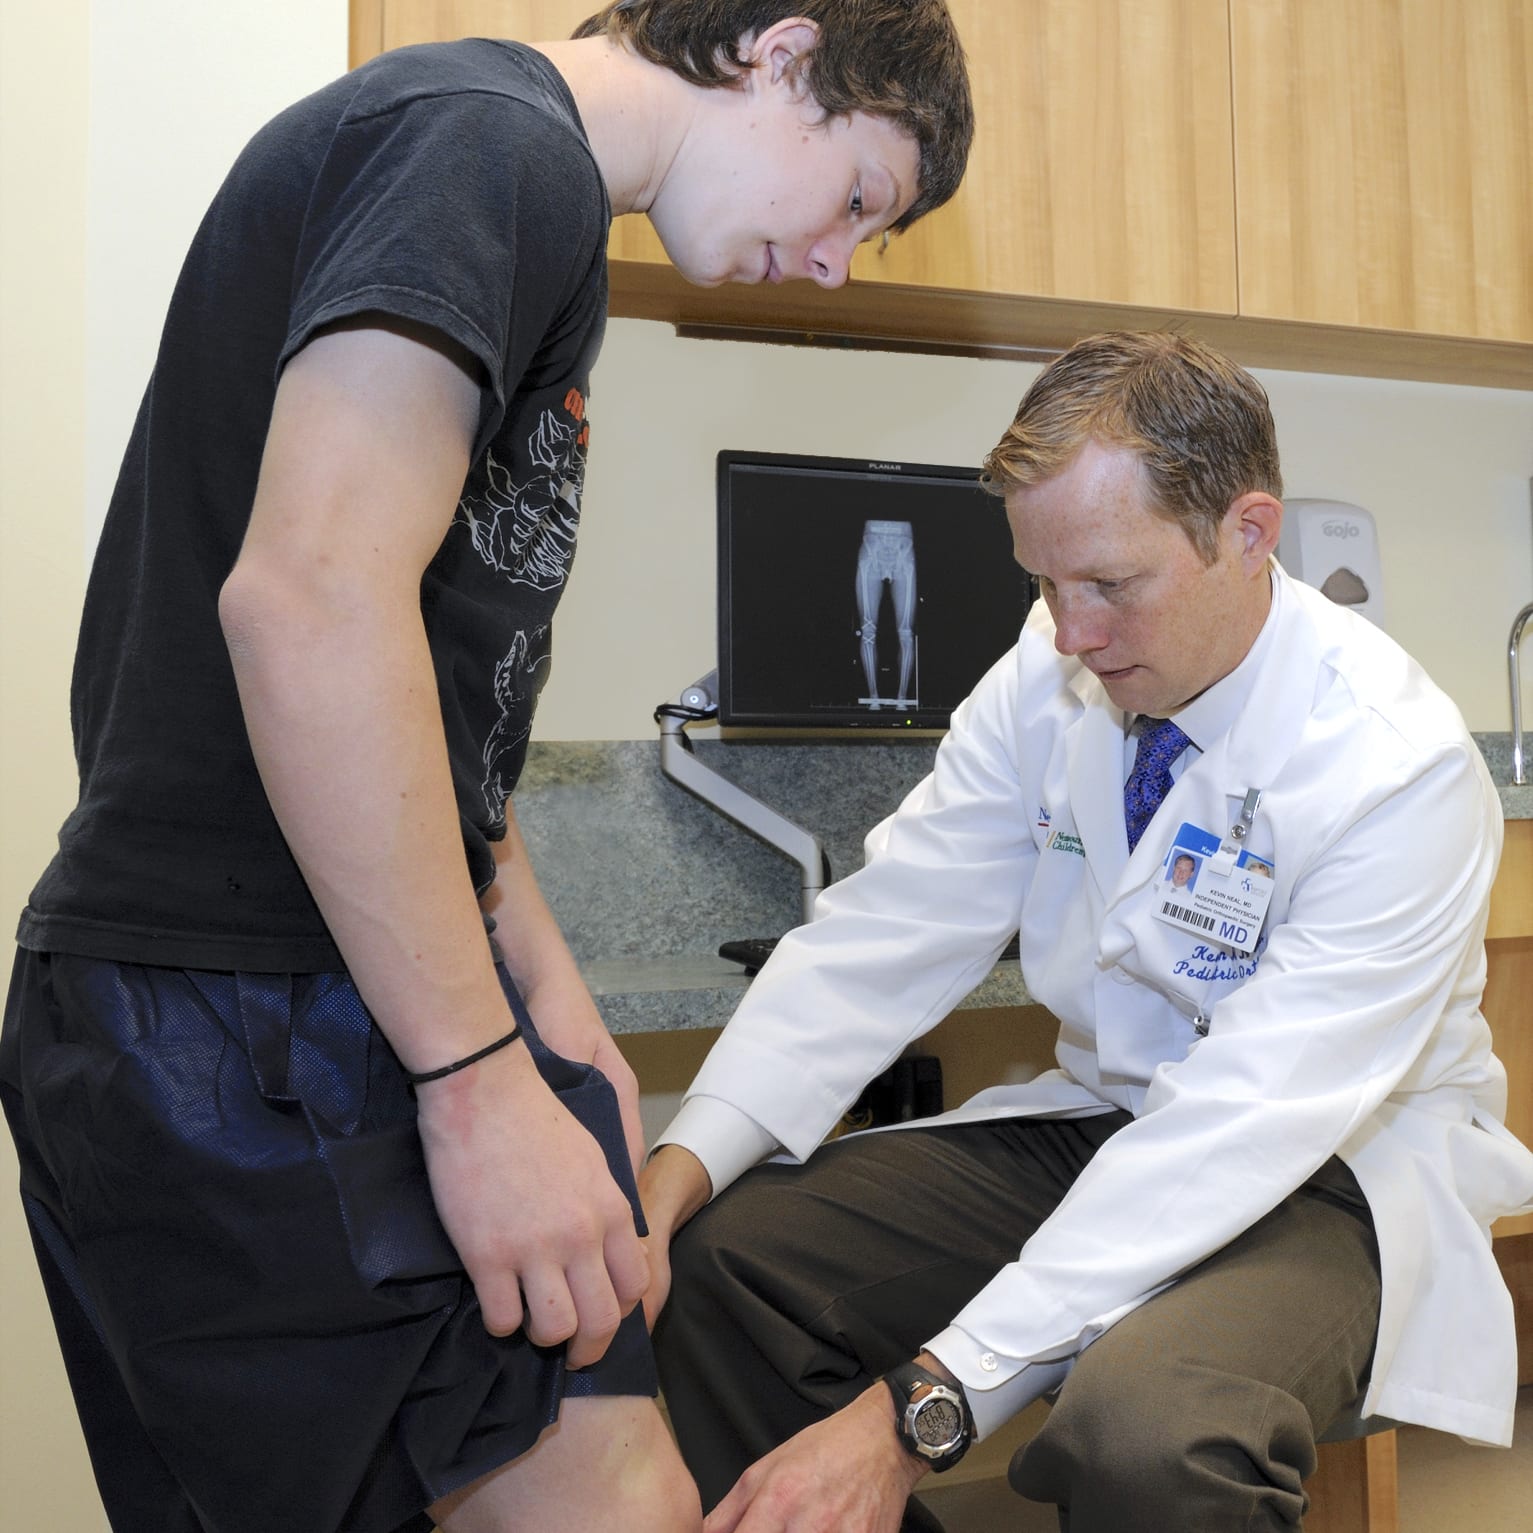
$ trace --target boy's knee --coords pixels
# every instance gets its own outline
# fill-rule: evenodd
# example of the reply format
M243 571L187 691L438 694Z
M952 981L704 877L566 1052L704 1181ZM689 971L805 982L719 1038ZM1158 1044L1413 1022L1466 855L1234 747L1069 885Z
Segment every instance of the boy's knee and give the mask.
M625 1473L620 1504L612 1507L612 1527L623 1529L623 1533L697 1533L703 1523L699 1491L676 1452L635 1459Z

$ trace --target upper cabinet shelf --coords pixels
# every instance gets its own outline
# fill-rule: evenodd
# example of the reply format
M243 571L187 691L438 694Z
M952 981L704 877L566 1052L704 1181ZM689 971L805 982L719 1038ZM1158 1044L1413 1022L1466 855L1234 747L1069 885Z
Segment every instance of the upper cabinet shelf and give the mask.
M863 248L847 288L828 294L803 281L778 287L693 288L676 275L643 217L619 218L612 234L612 313L686 325L953 350L1055 350L1100 327L1172 324L1203 335L1248 364L1533 388L1533 0L1016 0L948 0L969 54L980 131L958 197L883 250ZM352 0L352 63L403 44L481 34L536 40L567 35L598 0Z

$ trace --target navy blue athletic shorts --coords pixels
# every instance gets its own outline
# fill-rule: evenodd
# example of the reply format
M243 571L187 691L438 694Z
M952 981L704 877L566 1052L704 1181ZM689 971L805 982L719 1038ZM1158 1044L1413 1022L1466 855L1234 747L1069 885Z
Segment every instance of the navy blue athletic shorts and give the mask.
M601 1363L567 1371L563 1351L486 1333L473 1288L435 1214L415 1122L415 1101L398 1061L345 974L278 976L183 971L24 951L17 957L0 1040L0 1093L19 1151L23 1200L104 1504L117 1533L426 1533L432 1502L528 1450L571 1395L654 1395L656 1375L640 1309L629 1315ZM598 1070L551 1054L502 970L507 1002L546 1081L599 1141L644 1230L614 1090Z

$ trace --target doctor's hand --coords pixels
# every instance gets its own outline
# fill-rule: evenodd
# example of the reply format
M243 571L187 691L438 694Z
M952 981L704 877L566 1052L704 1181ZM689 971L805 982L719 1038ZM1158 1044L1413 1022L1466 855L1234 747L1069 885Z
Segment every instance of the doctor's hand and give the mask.
M418 1126L437 1212L476 1290L486 1328L494 1335L509 1335L524 1326L529 1339L542 1347L567 1342L569 1367L585 1367L603 1356L621 1320L641 1298L650 1278L628 1198L613 1180L598 1141L562 1104L541 1078L523 1043L517 1041L460 1072L417 1087Z
M646 1322L651 1331L668 1297L671 1284L670 1244L677 1231L712 1197L712 1183L706 1168L692 1152L677 1144L665 1144L659 1147L640 1171L638 1188L649 1234L644 1243L650 1269L650 1285L643 1298Z
M893 1399L886 1385L879 1381L837 1414L801 1432L749 1468L704 1522L704 1533L898 1533L909 1494L928 1470L902 1447L896 1432Z

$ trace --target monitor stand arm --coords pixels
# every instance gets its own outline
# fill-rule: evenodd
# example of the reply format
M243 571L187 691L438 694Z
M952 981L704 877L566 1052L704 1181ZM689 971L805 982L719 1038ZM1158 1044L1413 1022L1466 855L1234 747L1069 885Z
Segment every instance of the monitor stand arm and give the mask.
M723 815L800 865L803 923L813 920L815 899L828 880L829 864L819 839L737 787L698 759L685 732L686 723L717 716L717 673L715 669L681 692L674 712L662 708L656 715L660 731L660 761L663 774Z

